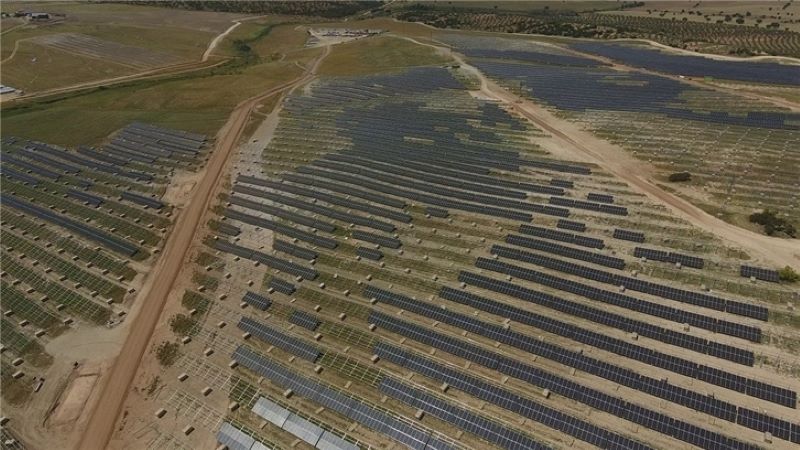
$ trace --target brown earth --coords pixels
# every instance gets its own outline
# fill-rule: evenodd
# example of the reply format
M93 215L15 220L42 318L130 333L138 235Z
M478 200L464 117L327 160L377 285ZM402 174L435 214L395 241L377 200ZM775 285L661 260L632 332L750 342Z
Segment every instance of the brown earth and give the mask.
M173 285L186 261L189 249L196 236L196 232L201 223L201 219L209 207L222 178L223 171L239 141L249 116L258 103L264 99L277 93L311 81L320 63L331 50L327 48L301 77L272 89L263 94L244 101L235 108L228 121L218 133L216 149L211 156L202 178L194 189L186 208L179 213L174 230L167 240L162 256L152 271L153 277L151 283L142 291L141 308L137 317L128 320L135 321L120 353L102 387L100 399L91 416L79 448L84 449L102 449L107 446L138 368Z

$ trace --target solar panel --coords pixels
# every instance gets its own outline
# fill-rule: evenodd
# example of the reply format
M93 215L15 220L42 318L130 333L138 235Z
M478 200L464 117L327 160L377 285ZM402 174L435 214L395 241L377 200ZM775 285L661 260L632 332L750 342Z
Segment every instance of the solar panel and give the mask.
M515 235L508 235L505 241L510 244L516 245L569 258L588 262L612 268L621 270L625 268L625 262L623 259L558 244L552 242ZM494 246L509 252L517 252L517 250L505 247Z
M519 228L519 232L525 234L552 240L556 240L581 246L600 249L604 248L604 243L601 239L597 239L542 227L523 224Z
M221 233L226 234L232 236L237 236L242 232L239 228L230 224L223 222L218 223L218 228Z
M749 278L752 277L759 280L778 283L780 279L778 271L762 268L744 265L740 266L740 276Z
M426 214L430 215L430 216L442 218L447 218L449 215L448 211L444 209L440 208L432 207L427 207L425 210Z
M82 202L87 203L92 206L96 207L100 205L104 202L103 198L80 191L72 189L67 190L67 195L76 199Z
M247 291L243 298L244 301L250 305L262 311L268 309L271 305L271 301L267 298L251 291Z
M294 293L296 289L294 284L274 276L270 279L269 288L271 288L278 292L282 293L286 295L290 295Z
M563 219L559 219L556 226L559 228L573 231L584 232L586 231L586 224L584 223Z
M614 203L614 199L613 195L602 194L598 193L592 193L587 193L587 200L595 202L608 203Z
M399 248L403 243L398 239L364 231L360 230L353 230L351 233L352 238L355 239L369 242L390 248L395 249Z
M228 208L224 212L224 216L228 218L252 225L268 229L281 234L330 249L336 248L337 244L334 239L318 236L312 233L307 232L273 221L247 214Z
M634 256L638 258L645 258L658 261L673 263L679 263L684 266L703 269L704 265L704 260L701 258L680 254L678 253L640 247L635 247L634 252Z
M247 317L243 317L238 323L238 327L243 330L250 333L255 337L287 352L314 363L321 355L321 352L315 347L301 340L288 335L268 326Z
M640 243L642 243L645 241L645 237L644 233L640 232L622 229L615 229L613 235L614 238L624 240Z
M301 258L305 260L312 260L316 259L318 255L315 251L298 246L278 239L273 239L273 249Z
M306 328L312 331L316 330L316 329L321 323L317 317L311 314L298 310L294 310L291 314L289 318L289 322L296 325Z
M383 254L380 250L364 247L356 247L356 255L365 258L376 261L378 261L383 258Z
M158 200L145 196L126 191L123 191L120 196L122 199L126 200L156 209L160 209L164 207L164 203Z
M139 248L123 240L99 231L94 228L81 223L56 214L48 209L26 202L6 193L2 193L0 201L4 204L39 218L55 224L79 234L112 250L126 255L131 256L137 253Z

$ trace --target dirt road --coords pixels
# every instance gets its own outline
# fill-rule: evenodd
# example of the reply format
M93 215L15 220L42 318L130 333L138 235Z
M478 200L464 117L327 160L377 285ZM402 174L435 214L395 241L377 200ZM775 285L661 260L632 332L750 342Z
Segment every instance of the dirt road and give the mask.
M712 216L684 199L664 190L652 181L653 169L650 165L636 159L623 149L582 129L578 125L557 117L546 109L530 100L516 95L498 85L489 79L475 67L468 64L462 56L446 47L424 43L412 38L406 38L416 43L432 47L441 52L446 52L458 62L461 67L477 76L480 81L482 95L508 105L512 109L552 135L562 149L574 155L575 159L582 161L588 160L604 168L656 202L665 205L680 217L728 242L739 246L755 257L781 267L787 265L800 268L800 242L764 236L738 227Z
M138 367L146 350L169 293L184 264L189 249L204 214L210 206L214 192L222 177L224 169L239 141L250 114L257 104L266 98L288 89L307 83L313 79L320 62L329 54L329 47L322 54L301 77L274 88L263 94L246 100L238 105L218 134L216 148L210 158L203 177L194 189L187 207L180 213L172 233L167 240L161 257L150 273L154 278L139 300L142 304L120 353L102 388L101 395L88 423L79 447L86 450L104 449L110 440Z

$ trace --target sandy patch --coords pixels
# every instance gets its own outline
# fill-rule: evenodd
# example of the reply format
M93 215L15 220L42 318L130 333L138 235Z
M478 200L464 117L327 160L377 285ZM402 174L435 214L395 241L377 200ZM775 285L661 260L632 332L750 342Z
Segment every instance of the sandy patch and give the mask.
M76 378L70 383L63 400L57 407L52 416L52 424L57 426L74 422L80 415L98 379L98 374L88 374Z

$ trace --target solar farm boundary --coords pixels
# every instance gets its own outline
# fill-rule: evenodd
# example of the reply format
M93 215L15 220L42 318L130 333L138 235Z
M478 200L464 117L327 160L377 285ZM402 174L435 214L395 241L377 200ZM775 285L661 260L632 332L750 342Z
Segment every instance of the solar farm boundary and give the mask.
M687 201L666 191L648 179L653 173L653 168L631 156L626 152L615 145L601 139L571 123L558 118L541 106L528 99L519 96L498 85L489 79L477 68L469 64L462 55L455 52L444 44L438 45L425 43L409 37L404 39L445 52L455 59L461 67L477 76L480 81L480 92L487 97L508 105L510 110L519 114L550 134L558 142L561 149L572 154L579 161L589 160L621 179L656 202L665 205L676 214L698 227L743 248L749 253L780 267L800 265L800 242L789 242L783 239L761 235L730 224L711 215Z
M194 189L191 199L176 221L174 231L166 241L162 256L150 273L155 277L149 280L149 288L142 291L141 307L130 328L130 332L119 354L101 387L101 393L84 431L79 448L92 449L106 448L112 436L126 398L172 287L180 272L189 250L201 225L201 220L207 212L214 197L213 193L219 188L224 169L228 167L232 155L247 124L247 120L258 103L271 96L291 90L313 80L320 63L331 51L327 45L324 52L297 78L238 104L219 133L216 147L207 164L203 178Z

